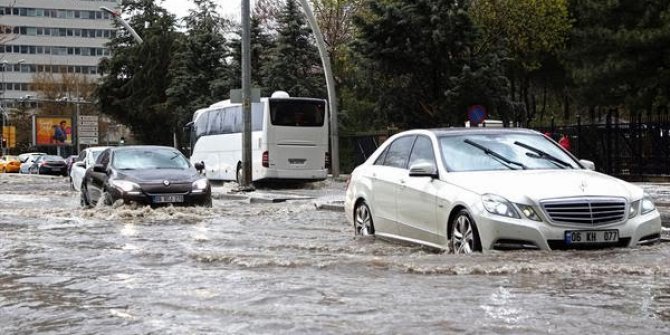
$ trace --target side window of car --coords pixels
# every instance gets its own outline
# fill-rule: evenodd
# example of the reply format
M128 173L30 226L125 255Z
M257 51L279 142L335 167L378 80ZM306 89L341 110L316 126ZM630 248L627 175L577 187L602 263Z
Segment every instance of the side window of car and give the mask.
M84 160L86 157L86 151L82 151L77 157L75 160L76 162L80 162Z
M409 161L410 168L414 164L424 162L430 163L434 166L436 166L433 148L431 140L426 136L418 136L413 146Z
M383 165L385 156L388 151L388 146L379 156L376 160L375 159L374 165Z
M104 152L100 154L100 155L96 161L96 164L102 164L106 170L108 163L109 165L110 154L110 150L105 150Z
M411 148L415 138L415 136L405 136L395 140L389 147L384 160L384 165L389 166L401 168L407 168L407 164L410 153Z

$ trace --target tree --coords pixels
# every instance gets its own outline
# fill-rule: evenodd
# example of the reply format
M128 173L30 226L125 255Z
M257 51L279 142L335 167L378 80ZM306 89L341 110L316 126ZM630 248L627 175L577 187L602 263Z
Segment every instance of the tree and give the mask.
M225 97L229 91L229 83L226 77L229 71L226 59L229 55L225 35L229 30L230 26L228 22L216 14L216 6L212 0L193 0L196 6L184 20L187 30L185 35L180 35L175 42L172 61L169 68L169 84L166 92L168 98L167 103L177 125L186 124L191 118L195 110L205 107ZM176 127L177 132L181 133L183 127Z
M362 58L369 78L374 81L376 106L375 119L408 127L432 127L443 124L462 124L465 118L467 106L474 103L486 104L492 114L506 112L506 108L497 107L510 105L506 99L507 80L502 73L500 61L490 61L499 57L490 53L478 53L474 48L478 33L468 15L467 2L451 0L369 0L365 12L354 19L359 30L359 39L355 45L355 50Z
M511 99L522 102L527 113L525 122L533 119L537 110L535 97L539 92L543 92L543 102L547 100L547 84L556 83L554 90L559 94L564 93L564 73L555 59L564 48L571 26L568 14L567 0L474 0L469 10L470 15L482 32L476 47L481 51L505 48L507 52L507 75L511 80Z
M267 32L267 28L262 26L262 20L255 16L250 20L251 31L250 35L251 63L251 81L253 86L262 88L262 95L267 95L271 93L264 81L262 71L270 56L270 51L274 46L274 41L271 35ZM229 80L229 86L232 88L241 88L241 36L241 31L238 31L238 38L232 39L229 45L231 52L231 64L228 76Z
M168 73L174 50L173 45L179 33L175 32L175 18L152 0L123 0L121 7L123 12L134 13L130 20L130 24L145 41L141 44L137 45L127 32L116 37L108 44L113 56L102 60L100 66L104 75L95 95L98 99L101 112L130 127L140 142L171 145L173 133L178 126L174 114L170 112L167 103L167 90L170 83ZM145 22L151 23L145 28Z
M570 49L566 57L573 78L577 85L577 94L582 105L590 107L625 107L634 113L644 110L649 113L656 108L667 108L670 97L667 89L670 85L670 60L666 56L670 50L670 0L653 0L642 2L630 0L609 1L605 2L592 0L573 0L571 4L571 12L575 19L575 26L571 34Z
M280 90L286 91L292 96L315 97L325 97L325 85L318 52L310 36L310 30L307 26L303 14L298 7L295 0L287 0L278 18L278 26L276 43L270 54L268 62L263 65L263 80L265 84L271 91Z

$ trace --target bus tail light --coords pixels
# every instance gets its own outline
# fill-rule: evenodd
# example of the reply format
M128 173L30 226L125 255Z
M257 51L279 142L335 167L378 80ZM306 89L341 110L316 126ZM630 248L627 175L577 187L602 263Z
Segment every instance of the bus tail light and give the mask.
M331 165L330 153L328 152L326 152L325 155L325 162L324 160L325 168L328 169L329 169Z
M269 166L269 153L268 151L264 151L262 155L262 166L268 168Z

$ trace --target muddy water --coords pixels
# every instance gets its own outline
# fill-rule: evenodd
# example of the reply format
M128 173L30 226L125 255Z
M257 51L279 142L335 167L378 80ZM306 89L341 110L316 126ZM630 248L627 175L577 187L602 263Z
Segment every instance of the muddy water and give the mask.
M572 333L597 334L627 333L666 334L670 332L670 243L635 249L553 252L500 252L470 256L454 256L372 239L355 239L341 212L315 210L313 200L259 205L242 200L214 200L214 209L149 208L127 206L79 210L77 194L70 192L64 179L0 175L0 334L173 334L236 333L289 334L303 333L418 334L470 333L499 334ZM304 191L321 195L342 192L341 185L325 184L323 189Z

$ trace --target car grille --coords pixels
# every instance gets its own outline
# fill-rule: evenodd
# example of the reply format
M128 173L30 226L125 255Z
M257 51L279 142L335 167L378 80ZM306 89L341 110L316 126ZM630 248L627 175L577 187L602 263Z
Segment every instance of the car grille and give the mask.
M192 183L173 183L168 186L166 186L161 183L142 183L140 186L144 192L152 194L180 193L184 193L188 192L192 190Z
M541 203L544 210L550 220L555 223L564 224L579 224L595 226L624 221L626 210L626 201L620 198L578 198L574 199L546 200Z

